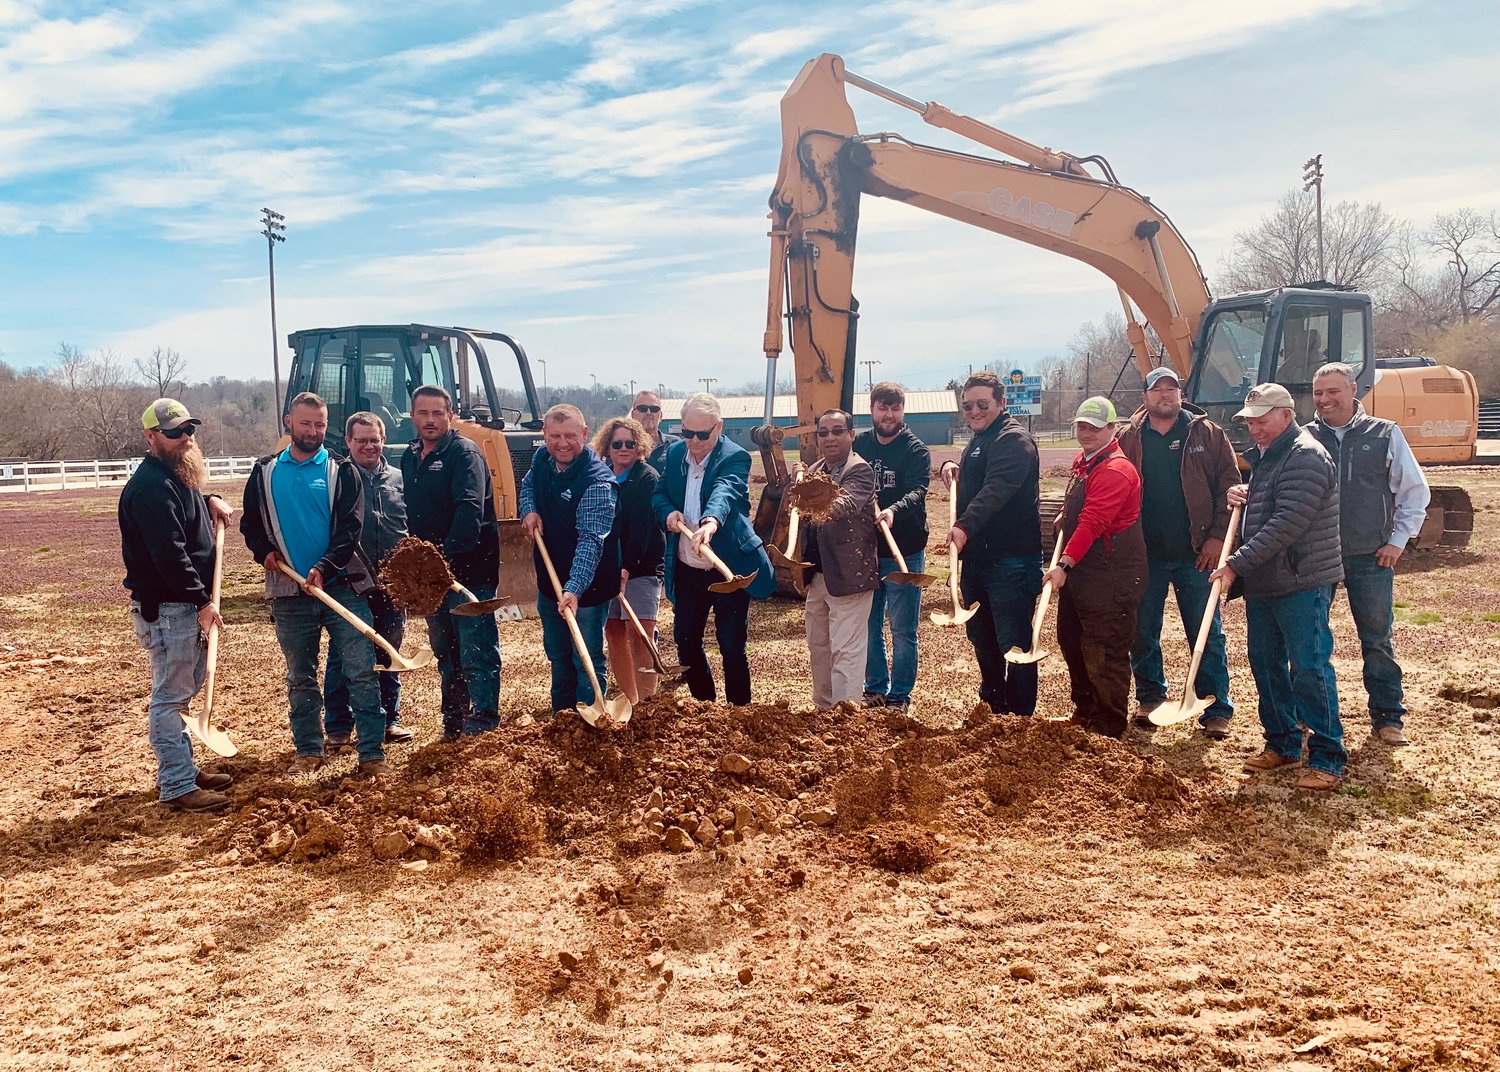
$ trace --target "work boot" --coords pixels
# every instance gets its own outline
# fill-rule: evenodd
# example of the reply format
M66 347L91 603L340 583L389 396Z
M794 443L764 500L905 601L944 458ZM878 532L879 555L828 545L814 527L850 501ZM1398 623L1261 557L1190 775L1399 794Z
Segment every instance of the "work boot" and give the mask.
M341 750L350 746L352 742L352 734L348 733L341 734L331 734L326 737L326 744L330 750L336 752Z
M360 762L358 770L361 777L373 778L390 773L389 764L383 759Z
M1150 721L1150 715L1165 703L1165 699L1154 701L1143 701L1139 703L1136 711L1131 719L1131 725L1136 728L1148 732L1154 732L1158 727Z
M292 761L287 770L287 774L294 775L308 774L318 770L323 766L324 760L323 756L305 755L299 755Z
M233 782L232 776L227 773L210 773L200 771L195 780L196 785L198 789L218 792L227 789Z
M1228 738L1230 725L1229 719L1221 717L1213 717L1203 721L1200 728L1202 735L1212 740L1224 740Z
M1295 782L1295 788L1320 792L1331 792L1341 786L1342 777L1321 770L1309 769Z
M1410 743L1400 726L1386 725L1375 729L1374 734L1380 742L1390 747L1404 747Z
M1293 766L1299 763L1300 759L1287 758L1268 748L1244 761L1243 768L1246 773L1263 773L1286 766Z
M229 804L228 796L220 792L199 788L164 803L175 812L200 813L219 811Z
M415 731L406 727L398 725L389 725L386 730L384 739L385 743L408 743L417 735Z

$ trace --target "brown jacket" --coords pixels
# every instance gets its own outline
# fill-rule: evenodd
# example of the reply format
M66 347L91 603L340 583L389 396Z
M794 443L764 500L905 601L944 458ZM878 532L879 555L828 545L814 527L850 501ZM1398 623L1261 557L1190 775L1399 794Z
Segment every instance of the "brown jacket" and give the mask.
M833 516L821 525L807 525L799 536L799 543L807 548L810 540L816 540L816 550L808 560L816 560L823 575L830 595L841 596L876 590L879 586L877 530L874 519L875 479L873 468L858 453L851 452L837 481L844 491L833 507ZM808 467L808 473L823 473L828 469L821 458Z
M1209 419L1201 409L1185 401L1183 408L1190 418L1181 456L1181 481L1184 498L1188 509L1190 538L1195 551L1201 551L1205 540L1226 538L1230 512L1226 493L1230 487L1243 482L1237 463L1235 452L1223 430ZM1141 435L1148 415L1143 405L1132 416L1129 424L1118 432L1119 446L1139 471L1142 463Z

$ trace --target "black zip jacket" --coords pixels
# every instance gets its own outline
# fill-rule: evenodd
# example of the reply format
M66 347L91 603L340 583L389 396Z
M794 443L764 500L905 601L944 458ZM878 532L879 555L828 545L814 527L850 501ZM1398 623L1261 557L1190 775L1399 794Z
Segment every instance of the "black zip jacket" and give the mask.
M438 545L458 581L469 588L497 584L499 571L499 535L490 474L479 445L451 430L432 452L419 457L420 441L414 441L402 456L400 465L410 534Z
M893 512L892 534L903 557L925 550L928 537L926 500L930 479L930 453L927 446L904 425L888 445L880 443L873 429L861 433L854 440L853 451L870 464L875 473L877 505L882 509L890 508ZM877 532L878 556L888 556L889 548Z
M122 539L122 555L126 571L123 585L141 607L142 617L149 622L156 621L162 603L188 603L199 609L211 602L214 556L214 539L207 497L179 482L166 464L148 454L126 484L118 503L118 518Z
M657 470L642 460L632 467L624 482L619 485L614 525L619 544L621 567L632 577L662 577L664 568L665 533L657 524L651 502L659 477Z
M958 487L958 525L968 536L960 557L966 563L988 562L1008 557L1037 554L1042 550L1039 508L1039 458L1034 439L1014 417L1006 413L973 438L961 457Z

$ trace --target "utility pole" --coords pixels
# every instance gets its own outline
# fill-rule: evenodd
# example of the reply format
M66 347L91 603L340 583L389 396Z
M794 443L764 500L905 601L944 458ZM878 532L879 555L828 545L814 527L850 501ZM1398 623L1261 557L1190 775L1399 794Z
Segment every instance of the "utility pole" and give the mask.
M279 428L282 412L282 398L279 368L279 335L277 325L274 271L274 253L275 243L285 241L285 216L266 207L261 221L264 226L261 232L268 241L268 258L273 368L273 386L276 403L275 419Z
M628 381L629 385L629 391L632 402L636 394L636 390L635 387L636 381L632 379Z
M867 391L872 389L873 385L873 366L882 363L877 359L862 360L858 363L867 367Z
M542 386L544 395L547 389L546 371L547 361L544 359L538 359L537 362L542 368Z
M704 393L711 393L711 384L716 383L718 378L710 377L703 377L699 379L704 385Z
M1090 397L1091 377L1091 350L1086 351L1085 382L1083 392L1086 398Z
M1323 201L1322 196L1323 172L1320 153L1304 162L1303 179L1303 190L1316 189L1316 219L1318 274L1320 280L1326 280L1323 228Z

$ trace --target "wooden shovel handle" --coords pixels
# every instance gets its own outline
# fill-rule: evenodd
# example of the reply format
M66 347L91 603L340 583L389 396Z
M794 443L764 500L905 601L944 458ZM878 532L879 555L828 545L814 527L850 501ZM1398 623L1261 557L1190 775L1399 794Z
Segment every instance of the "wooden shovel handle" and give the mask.
M885 539L900 573L908 573L906 564L889 526L880 516L881 511L877 501L874 505L877 524Z
M391 657L393 666L406 666L407 662L394 647L373 628L344 607L320 587L307 587L307 579L299 574L284 560L278 560L279 569L325 605L335 612L368 639L382 649Z
M572 611L568 608L560 607L560 612L568 626L581 662L593 687L596 703L602 707L604 695L597 678L592 659ZM560 604L563 597L564 590L544 542L540 533L533 533L533 539L554 589L557 600Z
M1193 684L1204 653L1222 589L1222 580L1215 580L1212 584L1204 609L1195 641L1190 666L1184 686L1184 708L1193 696ZM1242 508L1236 505L1232 510L1228 528L1218 560L1218 568L1223 569L1231 552Z
M215 692L216 674L219 640L219 626L216 622L208 628L206 639L206 660L204 694L204 717L206 721L212 711ZM227 524L221 519L216 521L214 569L211 593L211 601L217 609L221 601L224 540Z

